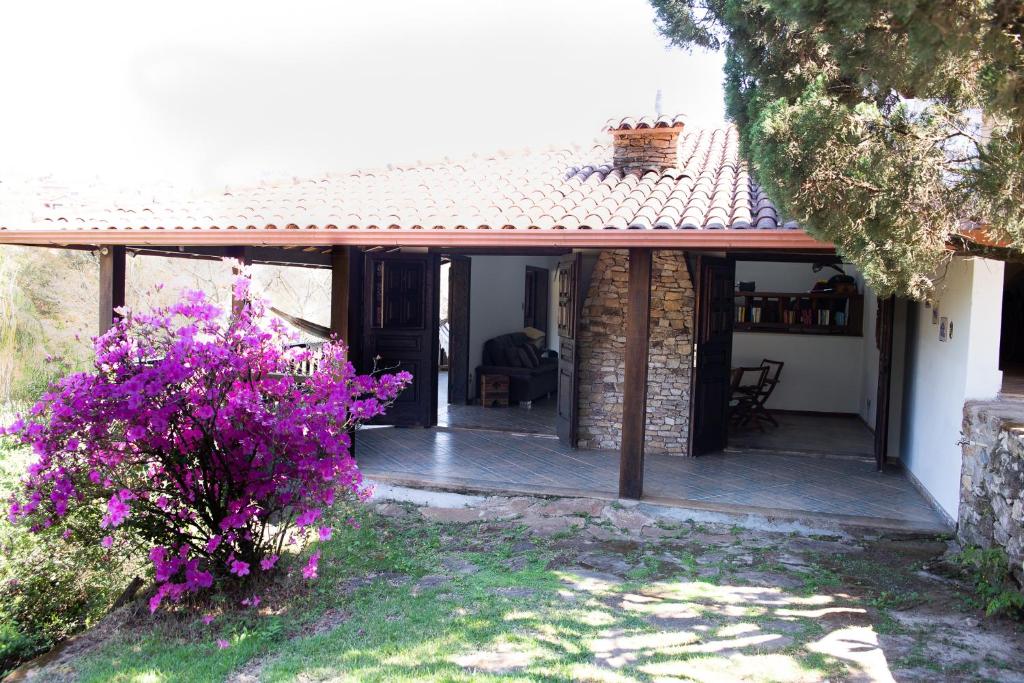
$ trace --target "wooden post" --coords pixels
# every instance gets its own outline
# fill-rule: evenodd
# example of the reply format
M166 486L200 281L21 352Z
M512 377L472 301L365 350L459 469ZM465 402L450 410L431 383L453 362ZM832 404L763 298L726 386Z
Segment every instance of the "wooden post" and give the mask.
M250 264L250 260L246 246L229 246L224 248L224 258L236 261L237 263L232 265L232 312L237 313L244 302L236 300L234 293L234 281L242 272L244 267Z
M641 499L643 489L645 428L648 369L652 250L648 248L631 248L629 252L629 263L626 318L625 375L623 394L623 415L620 457L619 496L623 498Z
M883 472L887 459L889 428L889 414L895 311L895 297L877 300L878 309L877 314L876 336L879 352L878 379L876 399L875 439L874 447L877 472Z
M99 333L102 334L109 330L118 316L114 309L125 306L126 256L126 248L122 246L108 246L100 249L99 254Z
M349 348L349 361L355 362L352 349L354 341L350 339L350 301L352 294L351 282L352 278L352 264L351 260L357 256L352 248L335 245L331 251L331 289L330 312L330 328L332 336L344 342ZM356 457L357 440L356 429L348 432L351 441L350 454Z
M348 248L343 246L333 246L331 256L331 284L330 325L331 333L347 344L351 344L349 337L350 281L350 252Z

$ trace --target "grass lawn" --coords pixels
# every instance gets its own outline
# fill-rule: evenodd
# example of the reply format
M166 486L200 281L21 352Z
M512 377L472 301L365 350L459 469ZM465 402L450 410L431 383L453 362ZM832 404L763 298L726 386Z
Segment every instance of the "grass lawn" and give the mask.
M945 544L934 539L809 538L690 523L666 523L605 503L498 499L473 510L425 510L393 503L363 508L360 530L345 527L323 545L319 580L302 580L297 557L274 580L151 616L141 603L114 614L41 672L49 679L96 681L285 681L304 680L459 681L465 680L594 681L714 680L800 681L898 678L902 680L1015 680L1024 665L1024 640L1011 622L985 621L949 581L918 572ZM261 599L256 609L239 604L255 594Z

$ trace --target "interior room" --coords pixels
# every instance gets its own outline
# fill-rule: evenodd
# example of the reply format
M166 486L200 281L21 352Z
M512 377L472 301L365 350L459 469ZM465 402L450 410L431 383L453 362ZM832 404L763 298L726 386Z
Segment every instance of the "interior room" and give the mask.
M554 435L558 370L557 289L554 280L559 260L558 255L465 255L447 257L443 263L439 287L440 301L438 404L438 425L450 428L494 430L533 434Z
M877 298L865 285L862 277L851 264L825 261L738 261L736 265L737 290L733 336L729 447L873 457L875 410L878 379L879 351L876 335Z

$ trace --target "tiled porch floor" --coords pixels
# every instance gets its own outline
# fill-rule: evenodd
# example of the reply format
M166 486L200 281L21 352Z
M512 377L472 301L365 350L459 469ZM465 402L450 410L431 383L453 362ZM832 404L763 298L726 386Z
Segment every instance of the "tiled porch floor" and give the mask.
M480 429L531 434L555 435L555 415L556 407L554 398L534 401L531 407L512 405L506 408L494 407L489 409L479 405L460 405L447 403L447 371L439 373L438 390L438 426L456 429Z
M646 459L645 497L696 503L713 510L731 506L738 509L763 508L766 514L773 511L838 515L864 522L866 517L916 529L945 529L942 519L899 470L876 473L869 458L810 455L747 450L739 450L694 458L648 454ZM369 428L358 432L356 454L363 472L371 478L443 486L464 486L559 495L616 494L618 479L618 452L571 450L552 437L493 432L438 429Z
M763 432L754 425L731 428L729 436L729 449L764 449L778 451L810 453L827 453L831 455L848 455L874 458L874 434L860 418L855 416L814 415L772 412L778 423L778 427L766 426Z

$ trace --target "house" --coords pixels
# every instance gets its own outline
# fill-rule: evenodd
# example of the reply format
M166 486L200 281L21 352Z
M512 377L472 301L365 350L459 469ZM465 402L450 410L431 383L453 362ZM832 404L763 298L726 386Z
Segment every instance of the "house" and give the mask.
M678 115L614 120L605 128L609 139L590 146L510 153L358 172L179 198L155 193L103 198L50 190L0 210L0 243L100 250L101 328L124 301L125 255L238 258L250 263L331 269L330 329L349 341L358 364L408 368L416 379L387 416L388 424L446 429L370 430L359 438L364 458L378 457L374 477L401 470L394 480L461 483L469 487L564 493L594 488L628 498L676 499L711 509L802 511L902 528L942 528L957 521L961 496L961 430L965 400L995 398L1002 386L1000 329L1020 330L1020 320L1002 321L1004 262L959 252L951 257L930 303L878 298L836 251L779 214L738 155L737 133L732 127L697 128ZM729 417L734 378L765 359L784 363L768 405L779 427L739 426ZM539 343L537 365L517 354L526 328ZM510 383L524 407L485 408L479 402L504 397ZM445 321L447 371L439 369L439 322ZM478 435L513 432L519 442ZM551 438L522 441L532 431Z

